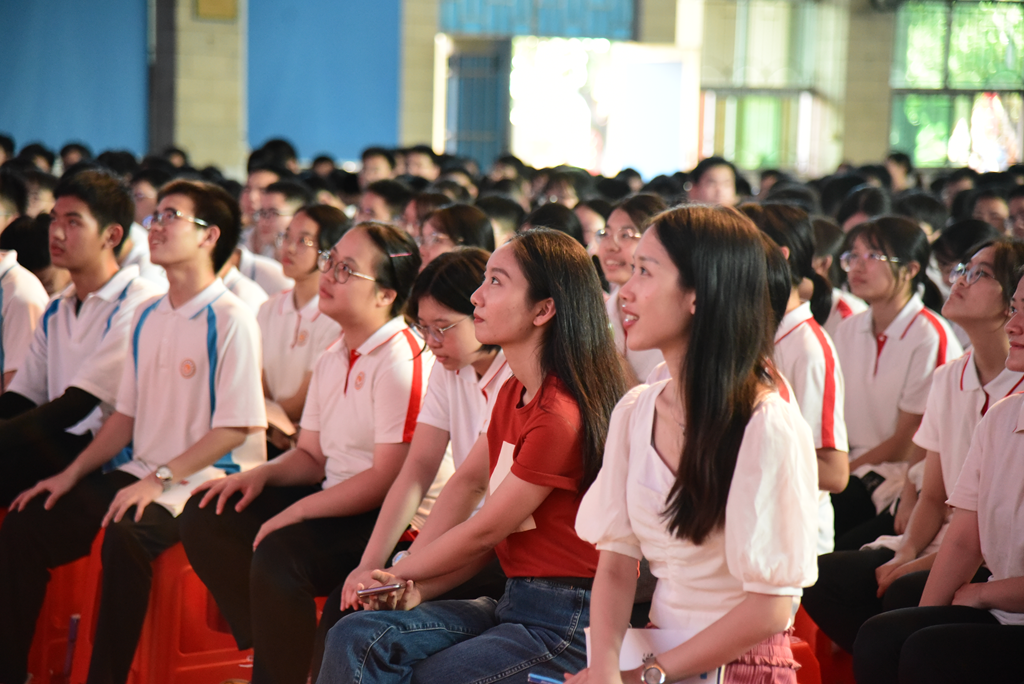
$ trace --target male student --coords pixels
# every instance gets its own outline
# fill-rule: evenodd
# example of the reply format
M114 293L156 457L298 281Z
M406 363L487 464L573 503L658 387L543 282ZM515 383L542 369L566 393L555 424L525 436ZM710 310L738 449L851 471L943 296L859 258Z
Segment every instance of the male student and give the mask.
M138 267L118 268L118 258L134 209L129 187L103 171L87 170L64 179L55 190L56 203L48 227L51 264L69 272L72 284L49 301L10 386L0 399L0 506L6 506L17 493L66 467L88 443L113 411L122 369L127 354L130 323L138 305L159 292L153 285L139 276Z
M413 196L412 192L406 185L394 180L380 180L369 185L360 197L357 217L358 221L370 221L393 222L399 220L406 206Z
M48 298L44 287L32 273L18 263L16 250L0 250L0 392L5 391L12 381L26 354L37 323L47 304Z
M179 540L177 516L193 488L201 482L256 465L256 459L237 451L251 432L261 434L266 425L260 380L260 340L256 319L214 274L235 248L239 231L238 205L223 189L204 183L178 180L161 189L156 219L150 226L151 256L167 273L170 291L139 306L131 325L130 348L117 396L117 409L90 444L66 469L21 494L14 502L0 530L0 682L25 682L29 647L51 569L87 555L100 526L105 527L101 599L87 683L123 684L127 679L147 609L151 580L151 561ZM133 458L114 471L104 474L100 467L131 442Z

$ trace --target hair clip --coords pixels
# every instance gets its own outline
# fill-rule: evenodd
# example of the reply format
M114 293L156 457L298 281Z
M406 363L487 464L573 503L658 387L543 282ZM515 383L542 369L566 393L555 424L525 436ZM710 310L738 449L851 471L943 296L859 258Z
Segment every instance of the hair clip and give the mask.
M405 257L412 256L412 252L403 252L401 253L389 253L388 257L392 258Z

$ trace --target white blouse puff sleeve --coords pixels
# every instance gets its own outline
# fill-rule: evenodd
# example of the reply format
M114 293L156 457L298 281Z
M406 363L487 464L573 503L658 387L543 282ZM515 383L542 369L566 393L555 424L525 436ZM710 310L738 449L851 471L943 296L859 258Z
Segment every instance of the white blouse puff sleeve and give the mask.
M642 544L655 575L662 581L655 596L656 612L663 614L658 626L669 627L667 623L708 624L740 602L746 592L799 597L817 578L817 464L812 433L796 407L773 392L760 402L746 427L727 503L725 529L713 532L700 547L670 535L661 515L674 479L650 445L655 401L665 382L632 389L618 404L611 418L602 470L581 503L576 523L577 534L601 549L640 559ZM693 612L690 619L678 613Z

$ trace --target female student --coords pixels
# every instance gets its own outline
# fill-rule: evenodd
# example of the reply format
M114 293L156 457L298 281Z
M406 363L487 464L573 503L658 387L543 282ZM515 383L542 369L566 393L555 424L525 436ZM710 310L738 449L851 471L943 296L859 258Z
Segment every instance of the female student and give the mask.
M577 532L601 551L591 614L591 659L588 673L569 682L674 682L727 664L726 681L796 682L786 631L803 588L815 581L817 477L813 439L797 408L780 395L771 376L772 329L764 246L756 228L736 210L695 206L675 209L655 217L636 249L634 275L621 289L631 348L660 348L673 378L631 391L618 405L611 421L603 469L579 509ZM640 555L647 557L657 581L650 617L656 628L688 631L694 636L629 672L620 672L619 659Z
M285 232L278 237L277 243L284 275L294 281L294 287L275 295L262 305L257 316L261 331L263 354L263 387L266 398L279 404L290 421L297 423L301 417L316 358L341 334L341 328L334 320L320 312L318 291L321 275L316 265L320 253L330 250L348 226L348 219L342 211L326 205L312 205L299 210L294 216ZM267 437L279 454L291 446L286 436L278 430L270 430Z
M854 669L858 681L942 684L967 681L1014 683L1021 681L1020 645L1024 639L1024 559L1021 532L1024 527L1024 509L1018 504L1024 496L1024 430L1024 393L1017 392L993 405L977 425L965 463L947 504L955 509L918 606L885 613L865 622L854 645ZM1010 343L1005 368L1024 373L1024 279L1019 280L1011 301L1010 318L1005 327ZM982 563L992 572L988 582L970 582Z
M805 593L803 605L818 625L843 648L850 652L860 626L870 617L886 610L917 604L947 525L948 511L946 504L967 455L974 429L992 404L1021 389L1024 376L1003 366L1011 343L1003 328L1009 317L1010 299L1016 284L1015 274L1024 263L1024 244L1003 240L981 245L967 263L955 268L951 293L941 313L967 332L973 349L935 371L922 421L913 442L926 451L920 493L903 536L883 536L862 550L841 551L819 558L819 581Z
M833 497L836 520L836 549L857 548L881 535L894 533L894 519L886 510L903 488L907 463L924 455L911 442L924 412L933 370L963 353L947 322L925 306L918 289L924 289L924 297L938 299L936 288L924 273L929 254L929 242L916 223L904 218L884 217L860 224L847 234L847 250L840 258L852 292L870 305L868 310L842 321L834 339L845 378L845 406L852 474L847 489ZM913 492L906 493L897 515L902 519L909 514ZM873 524L844 540L843 535L869 520Z
M420 262L415 244L405 232L386 224L367 222L353 226L321 260L320 310L341 325L345 334L319 357L314 368L296 447L265 465L195 490L182 515L181 537L193 568L213 593L240 647L256 649L252 682L303 682L308 674L316 623L315 596L328 594L357 563L375 523L379 507L405 460L433 360L401 316Z
M660 352L656 349L637 351L629 349L623 322L622 304L618 295L619 289L631 276L633 265L632 260L636 245L652 217L668 207L660 197L652 194L638 194L623 201L613 210L604 229L597 232L597 255L606 278L612 287L606 306L616 348L625 358L640 381L646 380L652 371L663 360Z
M439 256L421 272L414 285L407 307L408 318L418 321L416 327L436 359L407 460L386 497L372 535L359 564L328 599L317 630L317 645L313 660L313 682L318 674L327 632L341 617L343 609L358 607L356 589L359 584L371 585L371 572L389 564L396 547L441 468L452 468L445 454L450 443L454 468L462 467L473 448L486 450L486 429L491 409L501 387L512 373L499 347L483 344L476 338L470 297L481 284L489 253L479 248L463 248ZM499 598L504 591L505 577L494 567L479 574L460 594L458 588L447 594L445 598L476 598L482 594ZM410 553L425 545L428 535L422 529Z
M455 250L460 246L479 247L489 251L494 250L494 234L489 217L481 210L468 204L454 204L436 210L427 216L423 223L421 234L417 241L420 246L424 267L441 254Z
M813 270L813 231L806 211L791 205L769 203L764 205L744 204L740 208L762 231L776 242L787 257L791 284L785 315L774 335L776 367L792 385L800 411L812 429L818 461L819 495L818 520L819 524L818 553L830 553L834 546L834 515L829 493L839 493L847 486L849 475L848 448L844 415L844 378L832 340L821 327L831 310L832 292L827 280ZM805 280L814 284L809 302L801 302L800 287Z
M319 683L408 681L411 676L426 682L522 681L527 670L553 677L581 668L585 661L584 627L589 623L589 596L598 553L577 536L573 526L580 499L600 468L608 417L627 386L608 332L597 275L583 247L564 233L537 228L516 236L490 256L483 285L473 296L476 337L483 344L501 345L514 376L500 390L487 432L487 451L476 449L452 477L433 510L427 532L436 525L435 540L373 577L382 582L400 581L405 587L381 606L402 610L361 612L346 616L330 631ZM485 597L474 601L428 601L475 574L495 551L509 580L500 603ZM489 494L480 512L466 520L484 491Z
M812 220L814 232L814 244L815 248L813 262L814 270L832 285L832 305L828 318L822 326L829 335L834 338L835 332L841 322L852 315L867 310L867 304L840 286L845 283L845 275L840 266L839 257L843 250L845 235L840 227L829 219L822 217L817 217ZM802 291L804 298L809 300L811 291Z

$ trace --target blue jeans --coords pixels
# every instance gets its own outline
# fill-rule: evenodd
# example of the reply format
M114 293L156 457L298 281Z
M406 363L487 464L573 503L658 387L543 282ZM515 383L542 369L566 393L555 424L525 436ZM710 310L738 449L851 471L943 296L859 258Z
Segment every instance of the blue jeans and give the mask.
M590 591L538 578L509 578L504 596L497 602L488 598L465 601L429 601L408 612L359 612L345 617L329 632L323 664L317 684L436 683L483 684L493 682L525 682L530 671L559 679L566 672L575 673L586 666L585 627L589 625Z

